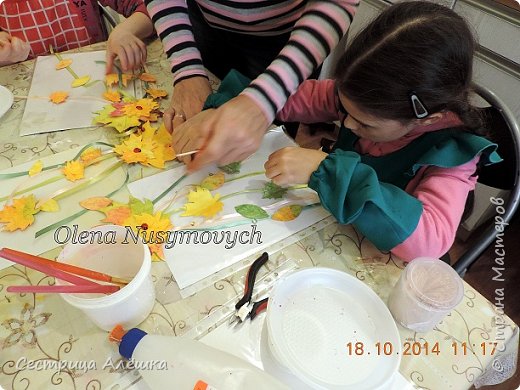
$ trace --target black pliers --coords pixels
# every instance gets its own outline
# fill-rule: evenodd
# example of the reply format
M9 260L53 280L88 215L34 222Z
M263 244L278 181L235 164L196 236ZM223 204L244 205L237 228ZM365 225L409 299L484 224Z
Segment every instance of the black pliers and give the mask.
M243 297L236 303L235 308L236 309L235 316L233 316L231 322L238 321L240 323L244 321L248 318L252 320L261 312L267 308L268 298L265 298L259 301L255 302L251 305L253 290L257 274L260 269L268 260L268 255L265 251L258 259L253 262L249 269L246 280Z

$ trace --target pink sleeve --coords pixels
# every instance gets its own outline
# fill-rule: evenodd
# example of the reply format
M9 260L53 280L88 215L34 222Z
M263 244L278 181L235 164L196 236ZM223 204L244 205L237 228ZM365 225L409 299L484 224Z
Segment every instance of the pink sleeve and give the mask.
M338 112L337 97L335 91L335 84L334 80L305 80L294 94L290 96L283 108L278 114L277 118L283 121L308 123L325 122L333 121L338 119Z
M468 193L475 188L477 176L473 176L479 156L465 164L455 168L423 167L405 190L423 203L423 212L415 231L403 242L390 251L407 262L419 256L439 257L446 253L452 245L463 213Z
M145 4L143 0L100 0L101 4L109 7L125 17L129 17L135 12L140 12L148 15Z

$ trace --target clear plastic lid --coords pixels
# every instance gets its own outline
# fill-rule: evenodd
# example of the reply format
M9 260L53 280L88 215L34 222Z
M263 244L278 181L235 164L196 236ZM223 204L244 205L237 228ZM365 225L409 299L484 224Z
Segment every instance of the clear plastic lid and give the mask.
M406 268L406 278L413 294L423 303L434 309L442 310L451 309L457 305L463 299L464 290L462 280L453 268L446 263L438 259L425 257L421 257L410 262Z

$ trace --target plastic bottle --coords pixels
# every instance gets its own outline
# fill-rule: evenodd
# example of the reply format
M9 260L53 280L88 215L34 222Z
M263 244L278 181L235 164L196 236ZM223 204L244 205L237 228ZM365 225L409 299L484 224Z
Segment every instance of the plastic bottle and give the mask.
M204 390L288 390L288 387L248 362L226 352L213 348L195 340L179 337L151 335L137 328L133 328L126 332L121 326L116 326L110 334L110 340L119 342L119 353L133 364L139 371L144 380L151 389Z

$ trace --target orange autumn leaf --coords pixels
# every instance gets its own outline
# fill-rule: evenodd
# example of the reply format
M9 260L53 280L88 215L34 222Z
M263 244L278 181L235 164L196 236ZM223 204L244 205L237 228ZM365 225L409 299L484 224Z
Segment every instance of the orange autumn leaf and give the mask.
M103 98L107 100L112 102L116 102L116 103L121 101L121 97L120 93L116 91L111 90L103 93Z
M120 204L116 204L106 208L105 210L101 210L107 215L101 222L111 223L123 226L126 220L132 215L130 207L128 205Z
M119 80L118 74L114 73L110 73L105 76L105 82L107 86L112 86L118 84Z
M65 68L71 65L73 61L72 59L64 59L60 61L59 62L55 67L56 70L60 70Z
M90 81L90 76L88 75L77 78L75 78L71 84L72 87L75 88L82 86L86 84Z
M102 152L100 148L94 148L90 147L84 151L83 152L80 157L81 161L83 162L85 166L88 166L94 163L94 161L102 155Z
M147 94L151 96L154 99L162 98L167 96L168 95L167 91L158 89L150 88L148 89L146 89Z
M151 257L152 261L160 261L164 260L164 255L163 244L147 243L149 244L147 244L151 254Z
M34 214L38 213L40 210L36 208L37 199L32 194L28 196L14 199L12 205L5 205L0 212L0 223L4 223L3 229L8 231L23 230L34 223Z
M285 206L280 208L272 215L272 219L275 220L285 222L293 220L299 216L302 210L302 206L298 205L288 205L290 206Z
M148 73L145 73L145 72L140 75L139 74L139 79L146 82L156 82L156 77Z
M79 203L82 207L86 209L95 211L100 210L112 204L112 200L106 197L93 197L83 200Z
M84 176L84 166L83 162L75 160L71 161L66 162L66 164L64 168L62 168L62 172L69 181L75 181L83 178Z
M130 74L122 74L122 82L124 87L126 87L128 83L128 81L130 81L134 79L134 75Z
M52 103L57 104L63 103L68 97L69 96L68 92L62 91L55 91L49 95L49 99Z

